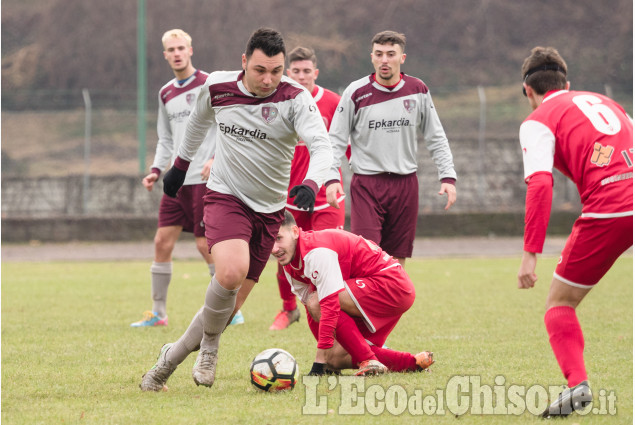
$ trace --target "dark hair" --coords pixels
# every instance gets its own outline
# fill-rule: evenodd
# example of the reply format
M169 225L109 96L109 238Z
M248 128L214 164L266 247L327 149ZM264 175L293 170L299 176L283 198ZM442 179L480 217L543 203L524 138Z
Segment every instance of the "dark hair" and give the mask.
M285 210L284 217L284 219L281 224L281 227L285 226L289 226L296 225L296 222L292 214L287 210Z
M267 57L272 57L282 52L286 56L286 51L284 41L281 33L276 30L269 28L260 28L251 35L248 41L245 53L246 57L250 58L255 50L260 49Z
M393 31L382 31L374 36L371 43L371 51L374 44L378 44L382 45L389 44L396 44L402 47L402 52L405 52L406 38L404 34Z
M552 47L542 47L538 46L533 48L530 55L524 61L522 67L522 73L523 81L535 91L539 95L543 95L551 90L560 90L566 88L567 78L567 64L556 49Z
M299 61L309 60L313 63L314 67L317 67L317 58L313 49L301 46L298 46L292 50L289 54L289 62L290 64L294 62Z

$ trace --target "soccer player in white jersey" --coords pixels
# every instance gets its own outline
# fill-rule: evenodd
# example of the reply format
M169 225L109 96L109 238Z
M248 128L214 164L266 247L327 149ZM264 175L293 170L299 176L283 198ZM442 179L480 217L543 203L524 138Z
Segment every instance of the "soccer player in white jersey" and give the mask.
M210 126L217 127L216 151L205 199L205 214L206 238L217 270L207 289L204 305L195 316L187 330L176 343L163 345L156 365L142 377L141 390L160 391L177 366L193 351L201 347L191 374L197 385L211 386L214 381L221 333L256 283L267 262L284 215L292 157L298 139L305 141L311 155L307 174L303 182L290 190L296 206L308 210L313 208L316 194L331 166L333 155L327 132L313 97L300 85L284 75L286 49L281 34L274 29L262 28L253 33L242 56L242 71L212 72L199 94L187 126L185 137L173 166L164 178L164 192L173 197L184 181L189 164L199 148Z
M406 258L412 255L419 206L417 138L418 129L422 132L425 143L437 168L441 185L439 195L447 194L446 211L456 200L455 180L456 174L448 141L433 103L427 86L420 80L401 72L401 66L405 61L405 35L391 31L384 31L375 35L372 41L371 59L376 72L350 84L345 90L332 122L329 132L334 150L334 163L326 182L330 184L327 190L327 198L330 203L344 192L337 180L339 176L338 169L350 137L352 179L350 185L351 213L351 231L377 243L387 252L404 264Z
M415 290L411 280L398 261L386 253L373 242L341 229L329 229L318 231L303 231L296 224L292 215L288 212L276 238L272 253L284 270L287 282L306 307L309 326L318 343L315 362L309 375L323 375L327 365L334 370L357 368L357 376L380 374L390 371L401 372L426 370L434 362L432 353L425 351L415 355L384 348L385 340L403 315L414 304Z
M211 275L215 274L212 258L208 251L203 222L203 199L210 170L214 148L214 133L211 129L206 136L201 148L193 160L177 199L163 195L160 204L157 230L154 239L155 251L154 260L151 266L151 293L153 304L152 310L145 312L143 319L130 325L133 327L168 326L167 303L168 288L172 277L172 251L182 231L194 233L197 248L207 263ZM151 172L143 178L142 182L147 191L152 191L161 173L169 168L176 157L180 143L184 136L186 124L199 90L209 75L193 67L191 59L193 52L191 36L180 29L173 29L164 33L162 37L164 57L174 73L174 78L160 89L158 99L157 131L159 138Z
M287 75L305 87L311 94L315 100L326 127L328 129L340 99L339 95L316 84L319 71L317 67L317 58L313 49L300 46L293 49L289 54L289 67L287 71ZM329 205L326 199L326 187L322 186L317 194L314 208L312 212L300 209L294 205L291 197L287 201L286 210L290 211L299 227L305 230L321 230L331 228L343 229L345 222L345 202L343 194L337 200L339 208L335 208ZM297 307L296 298L290 288L281 266L279 264L277 276L279 292L283 302L283 308L276 316L269 330L281 330L286 328L291 324L299 320L300 312ZM310 158L309 152L304 142L300 140L296 146L291 168L290 189L294 186L301 183L307 171Z
M538 278L535 272L537 253L542 253L551 208L553 179L552 172L555 167L577 185L582 205L582 214L575 222L555 270L547 298L544 320L552 349L569 387L544 411L543 416L565 416L591 402L592 397L583 355L584 338L576 313L577 306L612 266L618 257L633 245L633 123L622 107L609 98L598 93L569 90L570 84L567 80L567 65L556 49L549 47L535 47L522 64L523 90L533 111L521 125L519 134L524 164L524 177L527 184L524 243L524 251L518 275L518 288L533 288Z

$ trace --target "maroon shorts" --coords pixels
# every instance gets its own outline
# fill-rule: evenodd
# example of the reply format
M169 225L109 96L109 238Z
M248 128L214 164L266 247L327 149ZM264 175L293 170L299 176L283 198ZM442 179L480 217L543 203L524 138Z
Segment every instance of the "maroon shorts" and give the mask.
M381 347L404 313L413 305L415 298L415 289L410 278L401 265L397 263L381 272L370 277L364 278L358 278L346 280L346 289L364 317L353 317L364 338L375 345Z
M633 245L633 216L603 219L583 217L578 218L574 224L571 234L567 240L554 274L555 278L572 286L588 288L596 284L608 271L620 255Z
M205 236L204 212L204 204L203 197L207 190L205 182L201 184L189 185L184 186L180 189L176 198L172 198L164 194L161 199L159 211L158 227L177 226L181 226L184 231L193 233L195 237L201 237Z
M322 209L316 210L311 214L307 211L292 210L288 210L294 217L297 225L305 231L312 230L339 229L343 229L345 222L345 202L343 199L339 204L340 208L339 209L329 206Z
M417 174L401 175L388 173L373 175L365 175L353 174L350 185L351 207L351 232L373 241L389 254L398 258L407 258L412 256L415 236L419 203L419 194Z
M204 198L205 206L205 233L209 249L216 243L232 239L240 239L245 241L249 244L250 260L247 278L257 282L269 259L279 229L284 217L284 209L273 213L258 213L254 211L234 196L208 190Z

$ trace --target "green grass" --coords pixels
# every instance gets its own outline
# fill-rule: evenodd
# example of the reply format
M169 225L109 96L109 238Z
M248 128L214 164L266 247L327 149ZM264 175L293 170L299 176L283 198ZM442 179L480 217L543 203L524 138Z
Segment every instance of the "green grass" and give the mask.
M457 401L445 400L445 415L413 417L408 410L396 417L387 410L374 417L371 404L363 416L342 414L353 397L345 381L335 382L330 390L327 379L320 380L315 400L326 397L326 415L302 415L307 392L301 383L293 391L279 394L262 393L249 383L249 367L252 357L265 348L281 347L295 355L302 373L310 370L316 346L304 319L282 333L267 330L281 304L275 282L275 264L270 263L243 308L246 324L228 329L223 335L216 383L212 389L194 386L190 371L196 356L189 356L168 382L169 392L143 393L137 388L142 374L153 365L161 345L179 337L202 302L208 279L205 265L199 261L179 261L174 264L174 276L169 297L170 326L166 329L131 329L129 323L139 319L141 312L149 307L149 262L2 263L2 424L186 424L231 423L402 423L416 420L427 423L534 423L540 420L526 412L519 416L473 414L469 411L458 419L451 413ZM386 343L392 348L412 352L434 350L437 361L432 373L395 374L355 381L364 385L358 396L373 391L393 393L401 387L409 397L420 391L424 398L444 391L454 376L479 375L481 384L493 386L496 378L505 390L512 385L559 385L564 383L548 342L543 323L544 302L556 258L540 258L538 271L540 278L537 288L523 292L515 288L519 258L489 259L444 259L408 261L407 268L417 288L417 298ZM617 416L573 416L561 423L633 423L633 370L632 366L633 328L633 264L631 256L620 259L577 310L586 338L585 358L596 401L600 390L613 391L617 398Z

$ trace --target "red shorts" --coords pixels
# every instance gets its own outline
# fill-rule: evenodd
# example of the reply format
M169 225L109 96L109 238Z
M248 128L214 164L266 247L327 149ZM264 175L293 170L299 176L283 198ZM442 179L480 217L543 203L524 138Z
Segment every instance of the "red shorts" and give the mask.
M184 231L193 233L195 237L201 237L205 236L204 212L204 204L203 197L207 190L205 182L201 184L189 185L184 186L180 189L176 198L172 198L164 194L161 199L159 211L158 227L177 226L181 226Z
M205 233L209 249L216 243L232 239L240 239L245 241L249 244L250 262L247 278L257 282L269 259L275 240L284 217L284 209L274 213L258 213L254 211L234 196L209 190L204 198L205 204L205 219L206 229Z
M353 317L362 334L368 341L377 346L383 346L388 336L400 319L403 313L411 307L415 299L415 289L409 277L401 265L398 264L370 277L350 279L346 281L346 289L364 317Z
M316 210L311 214L307 211L291 210L287 210L294 216L297 226L306 231L311 230L338 229L343 229L345 222L345 202L343 199L339 204L340 208L339 209L329 206L322 209Z
M373 241L389 254L397 258L407 258L412 256L415 236L419 203L418 196L419 192L417 174L413 173L409 175L401 175L388 173L373 175L353 175L350 184L351 208L351 232Z
M599 282L621 254L633 245L633 216L606 219L588 218L578 218L574 224L571 234L568 238L553 276L563 282L573 286L587 288L592 286Z

